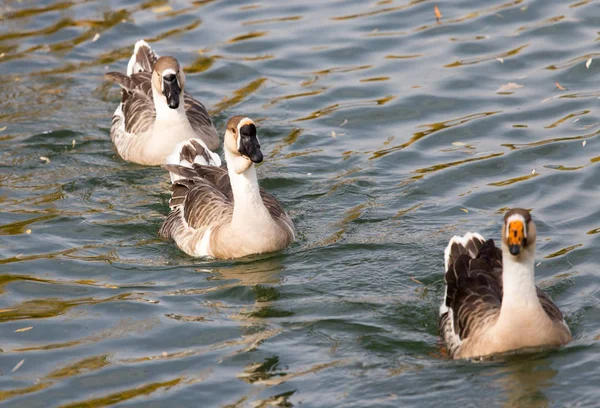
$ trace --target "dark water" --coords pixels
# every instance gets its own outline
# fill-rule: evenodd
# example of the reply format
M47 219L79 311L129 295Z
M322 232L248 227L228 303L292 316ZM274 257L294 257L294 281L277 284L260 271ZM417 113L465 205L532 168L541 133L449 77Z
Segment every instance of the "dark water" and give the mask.
M598 269L600 262L599 156L600 3L596 1L399 0L281 1L54 1L4 0L0 5L0 328L0 400L8 406L213 406L217 407L578 406L598 406L600 398L600 309ZM110 118L119 100L119 90L102 79L107 69L124 71L135 40L148 39L159 54L176 56L186 68L188 90L210 108L220 133L229 116L244 114L257 120L267 161L258 169L262 184L281 199L297 224L298 242L280 253L227 262L209 262L188 258L171 243L157 239L157 231L168 210L168 178L163 170L125 163L115 155L109 137ZM438 342L437 315L442 292L443 250L450 237L473 229L497 240L504 210L516 206L531 208L538 227L537 280L564 312L576 340L565 349L486 363L454 362L445 358ZM441 23L435 21L434 4L440 8Z

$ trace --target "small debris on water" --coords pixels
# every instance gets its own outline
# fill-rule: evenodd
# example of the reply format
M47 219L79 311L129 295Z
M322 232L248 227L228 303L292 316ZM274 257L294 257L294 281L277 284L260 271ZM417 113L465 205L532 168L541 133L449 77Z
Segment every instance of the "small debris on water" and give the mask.
M440 23L440 21L442 17L442 15L437 5L434 6L434 11L437 22Z
M17 363L13 368L11 371L11 373L12 373L18 370L24 363L25 359L23 359Z
M586 61L585 67L586 65L586 69L589 69L590 65L591 67L592 61L594 59L590 58Z
M504 84L499 87L496 92L499 93L511 93L515 90L523 87L523 85L517 83L511 82Z
M23 332L31 330L34 327L30 326L28 327L26 327L15 330L15 332Z
M585 147L587 143L587 141L585 140L583 141L582 142L582 147Z
M40 160L44 161L47 164L51 162L49 158L44 156L40 156Z

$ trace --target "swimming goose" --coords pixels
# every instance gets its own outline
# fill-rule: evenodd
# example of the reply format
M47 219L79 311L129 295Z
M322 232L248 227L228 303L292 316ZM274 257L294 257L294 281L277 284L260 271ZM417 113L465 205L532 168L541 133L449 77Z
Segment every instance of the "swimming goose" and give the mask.
M174 240L180 249L192 256L225 259L242 257L248 255L276 251L284 248L294 240L294 224L275 197L258 186L255 164L261 162L263 158L256 132L256 126L251 119L241 116L235 116L228 121L224 138L224 151L227 167L207 166L194 163L195 151L190 148L180 154L182 163L193 163L191 166L183 165L168 165L164 166L172 173L173 182L170 203L171 212L158 232L161 237Z
M478 233L468 233L463 237L456 236L451 239L445 251L445 276L446 286L445 297L440 309L440 330L447 347L449 355L455 359L481 357L526 348L553 347L564 345L572 340L571 333L560 311L550 298L535 285L534 264L536 241L536 228L529 212L523 209L512 209L506 213L502 230L501 250L495 247L493 239L486 241Z
M133 54L128 64L127 75L116 72L105 73L105 78L118 84L122 89L122 100L114 113L111 126L111 138L119 154L124 160L147 165L165 164L167 155L171 153L178 143L192 138L201 138L210 150L216 150L219 145L218 135L205 108L201 103L184 92L185 75L177 60L170 56L159 57L144 40L136 42Z

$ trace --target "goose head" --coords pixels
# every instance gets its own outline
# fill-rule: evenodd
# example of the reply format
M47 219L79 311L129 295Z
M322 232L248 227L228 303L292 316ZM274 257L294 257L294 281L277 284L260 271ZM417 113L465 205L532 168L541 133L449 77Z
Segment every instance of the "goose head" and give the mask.
M233 165L234 171L238 174L242 174L255 163L260 163L263 159L263 155L260 148L260 144L257 135L255 123L249 118L242 116L234 116L227 123L224 139L224 148L227 161Z
M536 239L536 227L528 210L517 208L513 208L505 214L502 232L502 247L504 253L508 250L511 256L517 260L524 258L533 258L535 253Z
M185 77L183 70L175 58L168 56L163 56L157 60L152 73L152 85L154 95L160 95L169 108L173 109L177 109L182 102L183 92Z

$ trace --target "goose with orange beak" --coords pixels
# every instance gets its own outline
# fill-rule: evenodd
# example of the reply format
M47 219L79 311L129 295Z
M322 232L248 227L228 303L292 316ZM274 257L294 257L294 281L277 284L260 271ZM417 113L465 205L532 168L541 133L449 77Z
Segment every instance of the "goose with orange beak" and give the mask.
M446 287L444 299L440 309L440 331L450 356L456 359L482 357L524 349L535 349L560 346L572 341L571 333L559 309L548 295L542 292L535 284L534 270L536 241L536 228L529 211L517 208L507 212L504 218L501 249L496 247L493 240L485 240L479 233L468 233L462 237L455 236L450 241L445 251L445 275Z

